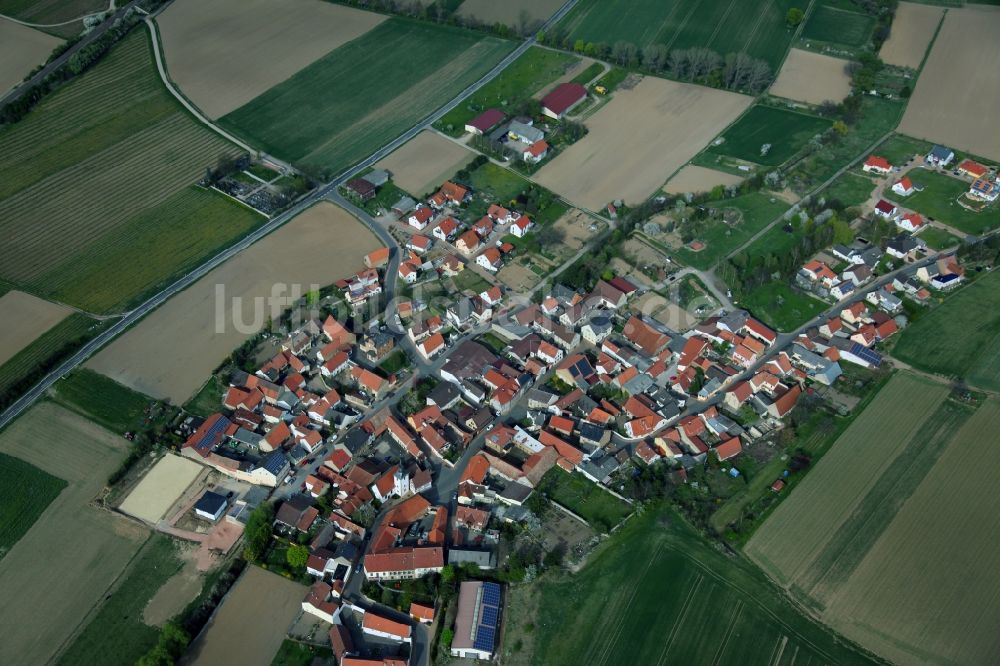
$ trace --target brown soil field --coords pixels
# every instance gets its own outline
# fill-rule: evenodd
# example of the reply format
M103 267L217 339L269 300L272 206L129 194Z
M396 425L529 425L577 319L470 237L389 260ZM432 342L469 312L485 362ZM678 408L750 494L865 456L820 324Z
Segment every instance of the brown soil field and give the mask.
M323 201L309 209L278 230L239 254L166 303L90 360L87 366L147 395L181 404L197 391L214 368L251 335L248 330L253 322L261 329L267 316L286 308L289 290L300 285L302 296L315 285L326 286L363 268L363 256L382 245L371 232L345 210ZM242 333L233 323L234 316L246 324ZM234 315L234 300L241 297L241 310ZM217 305L217 290L223 290L226 298ZM272 296L272 289L282 286L288 288Z
M194 665L239 664L243 666L268 666L277 652L291 623L301 611L301 602L309 588L254 566L248 566L244 574L231 590L203 632L196 640L180 663Z
M423 132L381 161L375 166L388 170L397 186L416 197L420 197L438 187L445 180L449 179L459 170L474 159L475 153L433 131L428 130Z
M563 233L563 246L573 252L577 251L604 226L582 211L571 209L554 223L555 228ZM591 232L590 228L594 223L599 225L597 230Z
M956 431L943 453L850 578L839 597L824 616L827 621L850 638L899 664L995 664L1000 650L1000 634L995 630L1000 608L1000 554L995 546L1000 540L1000 497L996 492L995 436L989 436L1000 428L1000 399L992 397Z
M180 496L205 468L192 460L168 453L156 463L122 503L119 507L121 511L145 521L154 524L160 520Z
M0 622L17 630L8 631L0 645L0 664L46 664L84 621L92 607L101 600L149 534L129 520L90 505L110 474L125 456L125 440L52 403L41 403L15 421L0 436L0 451L19 458L68 482L68 486L60 493L22 539L0 561L0 586L4 603L0 605Z
M838 102L845 98L850 92L850 78L846 71L848 61L821 54L792 48L787 58L770 90L770 94L816 105L828 100Z
M0 320L5 324L0 329L0 364L4 363L33 341L40 335L65 318L72 311L68 308L46 301L26 293L14 290L0 296Z
M597 210L619 197L631 205L643 201L722 130L739 116L753 101L751 97L646 76L633 88L616 92L611 100L585 121L590 133L537 172L535 180L586 209Z
M511 263L501 268L497 275L497 279L513 291L523 293L535 287L540 282L541 278L525 265L518 263Z
M665 262L665 258L661 252L641 240L637 238L629 238L623 246L623 252L626 257L641 265L645 265L662 266Z
M187 605L197 597L202 588L204 581L202 576L195 567L193 547L178 541L185 549L185 565L180 571L165 582L149 601L143 611L142 620L145 624L152 626L162 626L167 622L185 609Z
M564 4L563 0L465 0L456 12L462 17L471 16L487 24L501 23L515 28L520 29L521 12L526 12L530 27L533 22L543 22Z
M742 177L713 169L692 165L686 165L669 180L663 189L666 193L673 194L695 193L711 191L716 185L738 185L743 181Z
M176 0L157 18L169 75L186 96L212 119L218 118L240 107L341 45L363 34L384 20L384 16L317 0Z
M880 58L888 64L916 69L920 66L928 46L943 15L943 7L905 2L900 2L896 10L889 39L885 41L879 52Z
M48 34L0 17L0 94L4 93L19 83L34 67L43 63L55 47L62 41Z
M899 127L900 132L960 149L994 160L1000 160L1000 133L995 129L996 110L1000 105L1000 49L987 46L996 43L996 35L1000 33L1000 7L967 6L960 9L949 9Z

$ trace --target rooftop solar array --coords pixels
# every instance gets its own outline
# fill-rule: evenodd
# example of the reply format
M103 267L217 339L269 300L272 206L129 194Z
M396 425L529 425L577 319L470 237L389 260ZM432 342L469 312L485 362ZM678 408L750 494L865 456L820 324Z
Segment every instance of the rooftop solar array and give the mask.
M488 652L492 652L494 648L495 632L495 628L481 625L476 632L476 637L473 643L474 649L480 650Z
M223 417L217 419L205 432L194 447L197 449L201 449L207 446L214 446L220 434L226 430L230 424L229 420Z
M483 606L483 613L480 624L491 627L496 627L498 619L498 609L490 606Z
M869 349L858 343L856 343L850 348L850 353L866 361L875 367L879 367L882 361L881 356L873 350Z
M498 584L488 582L483 584L483 605L498 607L500 604L500 588Z

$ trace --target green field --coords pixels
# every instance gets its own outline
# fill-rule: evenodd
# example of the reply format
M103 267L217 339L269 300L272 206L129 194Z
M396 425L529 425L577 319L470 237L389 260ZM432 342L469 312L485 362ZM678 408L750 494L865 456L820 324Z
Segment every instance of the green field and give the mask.
M713 220L706 223L696 234L697 239L705 243L705 248L696 253L685 247L676 251L676 256L686 264L701 269L709 269L717 262L729 254L789 209L789 205L782 200L759 191L732 199L714 202L712 206L720 209L735 208L742 212L743 218L738 224L730 225L721 220Z
M272 661L270 666L311 666L316 659L325 660L332 660L332 650L327 647L317 647L286 639Z
M853 47L863 46L868 42L875 24L875 18L858 10L856 5L835 0L834 2L825 1L814 8L803 29L802 39L837 43Z
M505 654L518 639L534 641L533 663L557 666L564 664L781 664L868 664L874 662L795 609L754 567L737 557L728 557L710 546L669 507L654 505L631 520L595 553L579 573L532 582L527 593L538 597L537 627L530 633L506 631Z
M390 142L482 76L515 47L515 43L449 26L392 17L353 41L338 48L220 120L224 126L249 138L265 151L291 161L320 176L333 176Z
M919 236L931 249L938 250L959 246L962 242L962 239L943 229L928 226L921 231Z
M89 369L79 369L58 382L52 390L53 399L61 405L84 416L114 433L119 434L138 427L144 422L146 409L154 400Z
M918 155L926 155L934 145L929 142L898 134L894 134L875 149L873 153L885 157L893 166L901 166Z
M17 458L0 453L0 485L4 490L4 500L0 504L0 560L29 529L50 504L67 485L65 481L49 474Z
M197 393L184 404L182 408L191 413L206 418L220 410L223 398L229 386L217 375L213 374Z
M498 202L515 207L539 225L544 225L555 221L568 211L569 207L555 198L554 194L542 187L507 169L488 162L469 174L469 183L477 196L477 200L470 206L466 221L474 221L486 213L485 202ZM536 210L523 206L524 198L530 194Z
M773 282L753 289L739 304L745 308L768 325L781 331L788 332L796 329L817 316L827 307L826 303L792 288L784 282Z
M828 201L835 200L848 207L860 205L869 199L876 187L871 178L866 175L862 176L848 171L840 176L820 194Z
M561 76L580 59L575 56L562 52L533 46L510 65L499 75L436 122L435 127L453 136L460 136L464 131L465 124L488 108L496 108L511 113L545 86ZM601 66L595 63L599 72Z
M550 499L582 517L594 528L606 532L622 521L633 510L627 503L611 494L604 488L600 487L579 473L569 473L558 467L553 467L543 478L537 489Z
M108 3L102 0L0 0L0 14L11 16L26 22L41 24L55 24L60 23L81 17L89 13L101 11L108 9ZM83 22L76 22L63 26L49 27L42 30L66 38L79 34L83 29Z
M892 350L893 355L919 369L952 377L961 377L973 385L987 390L1000 391L1000 272L995 270L947 298L943 303L904 330Z
M939 172L922 169L914 169L908 173L915 187L924 189L906 197L900 197L888 189L885 193L886 198L894 202L966 233L978 235L1000 225L1000 208L995 203L981 212L970 211L960 206L956 201L969 190L969 182Z
M793 0L778 0L770 2L741 2L737 0L679 0L667 3L660 0L582 0L556 27L567 30L571 44L579 39L591 42L612 45L619 41L629 42L641 48L653 44L665 44L671 49L706 47L722 55L743 51L752 56L766 60L776 72L787 51L794 31L786 27L785 17L788 9L801 4Z
M6 239L0 277L27 290L95 312L117 311L259 225L264 218L215 194L194 189L193 185L222 154L237 154L236 148L190 117L162 85L153 64L147 32L137 29L92 69L48 97L20 122L0 129L0 234Z
M832 124L827 120L800 112L762 105L756 105L723 133L723 143L708 147L708 153L728 156L766 166L778 166L789 160L816 135L824 132ZM762 146L770 144L770 150L762 156Z
M142 622L142 613L148 602L169 578L181 570L182 564L176 545L171 538L155 532L136 556L117 589L108 596L88 624L60 657L58 664L69 666L131 666L157 643L160 631Z

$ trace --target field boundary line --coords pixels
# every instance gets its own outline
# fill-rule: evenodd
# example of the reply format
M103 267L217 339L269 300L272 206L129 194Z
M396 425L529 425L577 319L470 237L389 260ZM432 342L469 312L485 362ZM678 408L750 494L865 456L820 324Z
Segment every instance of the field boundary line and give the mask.
M763 22L765 16L773 5L775 0L767 0L766 4L764 5L750 34L743 48L743 52L749 54L748 50Z
M596 663L603 666L614 653L614 646L628 622L628 616L626 612L622 612L619 617L614 629L600 654L600 659ZM636 578L627 602L626 602L623 610L627 611L632 604L639 591L641 584L653 563L658 557L664 546L664 540L658 544L656 549L649 558L646 566L641 575Z
M697 0L675 31L673 36L670 41L666 45L666 49L669 51L674 43L683 31L693 15L700 6L702 0Z
M783 655L784 650L788 642L788 636L782 634L778 639L772 651L769 663L772 666L778 666Z
M712 666L716 666L720 661L733 634L736 626L742 614L745 605L742 600L738 600L724 638L720 645L712 662Z
M714 31L706 43L706 48L711 48L712 44L720 31L723 24L728 18L731 13L733 8L738 0L731 0L731 1L723 15L719 20Z
M704 574L699 573L697 579L692 586L686 597L680 613L674 623L667 640L656 662L657 666L665 663L666 656L684 622L685 619L690 610L693 599L697 596L697 592L705 578Z

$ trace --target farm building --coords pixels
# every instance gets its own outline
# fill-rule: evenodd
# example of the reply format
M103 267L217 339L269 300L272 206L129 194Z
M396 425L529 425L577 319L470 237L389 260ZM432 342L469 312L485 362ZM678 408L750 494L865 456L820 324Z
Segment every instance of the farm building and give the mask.
M544 139L544 132L536 128L529 124L517 121L513 121L509 125L506 132L509 139L529 144L533 144Z
M475 118L469 121L465 126L465 131L477 135L482 135L496 127L505 119L505 115L500 111L496 109L488 109Z
M488 660L493 659L500 622L501 588L497 583L477 581L466 581L461 584L458 602L458 608L453 639L451 647L451 656L455 657Z
M542 109L543 113L555 119L560 119L587 98L587 90L582 84L568 82L561 84L542 99Z
M376 196L376 187L370 182L364 179L358 178L349 180L345 186L362 202L370 200Z

